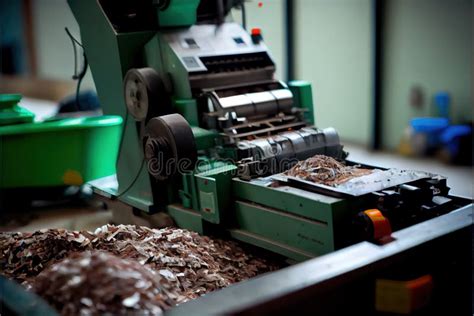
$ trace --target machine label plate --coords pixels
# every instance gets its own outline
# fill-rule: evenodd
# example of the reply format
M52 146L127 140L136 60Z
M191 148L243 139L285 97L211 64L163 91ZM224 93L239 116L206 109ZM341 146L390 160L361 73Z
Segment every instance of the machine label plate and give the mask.
M212 192L208 192L200 191L199 196L200 194L201 210L206 213L210 213L214 214L216 209L215 202L215 198L213 193Z

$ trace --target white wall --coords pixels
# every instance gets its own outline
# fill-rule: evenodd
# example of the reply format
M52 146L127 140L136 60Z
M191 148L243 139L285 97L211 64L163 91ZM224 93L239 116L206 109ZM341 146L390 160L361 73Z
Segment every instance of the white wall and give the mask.
M276 64L276 77L281 80L286 80L285 75L286 70L285 59L285 41L284 0L274 0L260 1L254 0L246 2L247 30L250 31L253 27L257 27L261 28L264 41L268 48ZM235 21L236 22L241 23L241 15L240 10L233 10L232 15ZM261 2L263 6L259 7L259 2Z
M371 98L372 70L371 61L372 57L371 46L371 0L297 0L296 5L296 72L297 78L307 80L312 83L315 108L316 125L322 128L331 126L337 129L343 141L350 141L369 145L371 128Z
M50 79L60 79L64 80L71 79L74 71L74 56L71 41L67 35L64 28L67 27L76 38L80 41L80 34L78 25L66 1L67 0L33 0L33 22L38 70L38 76ZM90 68L81 85L81 89L95 89L90 70Z
M474 56L472 45L473 28L472 24L473 4L472 0L398 0L396 1L387 1L387 23L385 35L384 76L384 102L383 132L384 146L392 149L397 147L404 129L408 124L411 117L418 116L427 116L436 114L432 102L433 94L440 90L448 91L451 95L453 108L451 112L454 123L472 119L473 60ZM410 90L413 85L419 85L425 93L425 103L421 109L411 107L409 103Z

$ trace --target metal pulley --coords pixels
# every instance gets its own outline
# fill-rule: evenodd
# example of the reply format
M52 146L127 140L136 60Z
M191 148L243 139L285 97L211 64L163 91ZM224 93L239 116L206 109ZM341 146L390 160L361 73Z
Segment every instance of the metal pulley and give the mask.
M158 73L155 69L147 67L149 68L133 68L128 71L124 79L124 96L126 105L129 113L133 116L136 121L141 121L154 116L165 114L170 112L171 105L169 97L166 93L164 84Z
M185 172L194 169L197 158L197 150L192 129L185 119L180 114L170 114L150 119L145 128L144 149L145 158L150 175L159 180L165 180L179 172Z

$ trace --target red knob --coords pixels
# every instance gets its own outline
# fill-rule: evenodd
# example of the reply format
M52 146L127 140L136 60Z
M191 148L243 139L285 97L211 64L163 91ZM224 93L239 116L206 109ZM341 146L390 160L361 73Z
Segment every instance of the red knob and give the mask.
M263 38L261 33L261 29L259 28L252 28L251 31L251 38L253 43L258 45Z
M251 31L251 35L260 36L261 34L261 29L257 27L256 28L252 28Z

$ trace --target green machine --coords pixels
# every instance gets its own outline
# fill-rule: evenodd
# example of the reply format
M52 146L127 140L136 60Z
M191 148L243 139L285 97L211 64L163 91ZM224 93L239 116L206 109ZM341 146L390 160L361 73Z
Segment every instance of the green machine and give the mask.
M243 6L243 0L169 0L114 1L109 0L67 0L79 24L83 43L104 112L109 115L121 115L124 119L124 131L121 143L116 178L106 178L94 183L98 190L131 206L136 212L168 214L178 226L204 233L225 233L241 241L261 247L298 261L328 253L364 238L378 238L380 231L390 234L389 218L394 230L457 208L456 200L447 196L449 189L444 178L426 173L379 170L380 178L371 184L337 188L320 185L285 175L284 171L300 161L320 154L342 161L347 157L334 128L321 129L315 128L311 87L308 82L298 81L285 83L275 78L275 64L257 28L249 34L241 25L225 20L231 8ZM378 209L376 213L365 210Z

